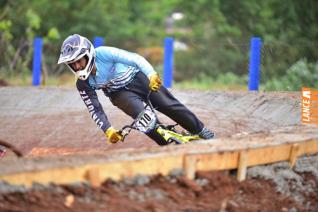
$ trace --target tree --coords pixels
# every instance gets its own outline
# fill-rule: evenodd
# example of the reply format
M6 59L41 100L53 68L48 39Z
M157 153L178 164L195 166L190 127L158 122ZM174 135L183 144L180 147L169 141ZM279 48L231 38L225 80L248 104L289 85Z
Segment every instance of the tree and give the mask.
M286 70L297 61L304 57L309 62L316 62L318 55L317 41L318 37L318 9L318 2L313 0L288 0L281 2L275 0L261 1L246 0L242 1L218 0L201 0L193 1L171 0L152 1L140 0L105 1L95 0L66 0L54 1L40 0L16 1L2 0L0 4L0 42L1 56L0 61L3 65L0 69L10 73L19 73L23 70L30 70L32 43L34 36L40 36L45 38L44 54L46 62L51 74L63 71L56 64L60 46L64 38L73 33L78 33L92 39L96 36L103 36L107 45L115 46L133 51L141 47L162 46L164 36L173 36L177 40L186 43L189 47L187 51L176 52L175 66L180 80L189 79L193 77L203 78L208 77L215 78L220 74L231 72L237 75L244 75L248 72L249 41L252 36L260 36L263 41L263 71L262 80L268 80L286 74ZM184 14L184 19L174 23L174 27L178 29L171 32L165 31L167 18L174 12L180 12Z

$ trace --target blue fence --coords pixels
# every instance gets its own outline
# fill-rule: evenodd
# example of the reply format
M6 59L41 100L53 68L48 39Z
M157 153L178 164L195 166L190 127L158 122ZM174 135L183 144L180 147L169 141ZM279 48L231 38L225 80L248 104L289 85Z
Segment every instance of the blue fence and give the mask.
M262 43L260 37L251 37L250 49L249 72L249 76L248 89L251 91L260 89L259 88L260 74L261 54ZM171 36L164 39L164 62L163 79L163 83L165 87L170 88L172 87L173 80L174 58L174 50L173 46L174 44L174 40ZM36 37L34 40L33 68L33 78L32 85L37 86L41 84L41 67L42 49L43 43L42 38ZM104 41L103 37L95 37L93 43L94 47L98 47L103 45Z
M104 43L104 38L102 37L95 37L94 39L94 43L93 44L95 48L96 48L103 45Z
M42 38L36 37L34 40L34 44L33 61L33 67L32 82L33 86L39 86L41 83L41 67L42 51L42 47L43 43Z
M164 41L164 62L163 81L163 85L168 88L170 88L172 87L173 75L173 59L174 61L173 52L173 38L169 37L166 37Z
M260 75L261 53L262 43L260 38L258 37L254 37L251 39L250 48L250 52L249 71L249 79L248 88L250 91L257 90L258 92L259 88Z

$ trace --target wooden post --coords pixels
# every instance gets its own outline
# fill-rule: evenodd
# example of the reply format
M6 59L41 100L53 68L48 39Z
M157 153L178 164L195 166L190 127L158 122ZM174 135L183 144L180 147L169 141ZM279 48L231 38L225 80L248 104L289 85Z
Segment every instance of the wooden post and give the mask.
M189 179L193 180L195 177L196 167L197 161L197 157L194 155L185 155L184 160L184 164L185 176Z
M97 187L101 185L102 182L101 181L99 170L99 168L97 167L93 167L95 168L91 168L86 172L85 177L90 183L93 187Z
M241 151L239 155L238 168L237 179L238 181L242 181L246 179L246 172L248 164L248 153L245 149L244 151Z
M293 168L296 162L297 158L299 154L300 148L299 144L293 144L291 148L289 160L291 168Z

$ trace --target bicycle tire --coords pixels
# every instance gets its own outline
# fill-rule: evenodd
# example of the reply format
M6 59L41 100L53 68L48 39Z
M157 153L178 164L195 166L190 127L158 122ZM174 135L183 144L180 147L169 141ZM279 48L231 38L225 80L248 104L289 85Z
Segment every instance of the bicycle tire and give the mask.
M11 144L4 141L0 140L0 147L2 150L0 151L2 151L4 155L3 157L5 157L7 151L6 150L7 148L10 152L14 153L14 155L18 157L22 157L23 155L21 151Z

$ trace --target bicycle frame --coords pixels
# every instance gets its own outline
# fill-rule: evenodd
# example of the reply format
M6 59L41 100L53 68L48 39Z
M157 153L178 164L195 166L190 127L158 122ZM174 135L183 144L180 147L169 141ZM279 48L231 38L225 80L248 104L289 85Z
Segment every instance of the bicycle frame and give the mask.
M156 130L157 133L161 135L163 139L169 143L182 144L187 143L194 140L198 140L201 138L197 135L193 135L180 133L174 128L178 124L172 125L168 125L158 124L158 120L157 115L155 111L155 109L152 105L149 98L150 98L151 91L150 91L147 96L145 103L144 111L142 111L139 115L130 125L125 125L119 132L122 134L124 142L125 137L130 133L132 129L145 133L149 132L151 130Z
M168 143L175 142L177 144L183 144L194 140L198 140L201 138L197 135L183 135L179 133L169 130L163 128L159 126L156 130Z

